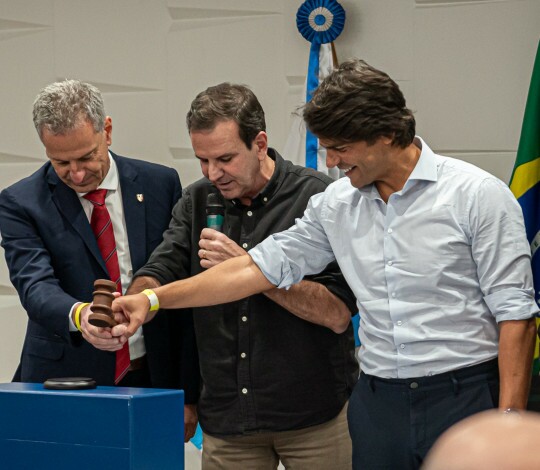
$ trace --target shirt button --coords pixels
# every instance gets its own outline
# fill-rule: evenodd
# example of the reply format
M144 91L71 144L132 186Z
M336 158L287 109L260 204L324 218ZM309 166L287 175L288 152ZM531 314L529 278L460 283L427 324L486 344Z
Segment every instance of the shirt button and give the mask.
M394 231L390 228L388 228L387 232L390 234Z
M242 352L240 356L242 357L240 358L245 358L246 357L246 353Z
M247 316L244 316L241 318L243 322L247 322Z
M411 382L409 386L410 386L411 389L417 389L419 385L417 382Z
M390 266L394 265L393 264L393 261L389 261L386 263Z
M397 326L401 326L402 325L402 321L397 321L396 325L397 323Z
M243 243L242 246L245 250L246 249L248 248L248 243Z
M243 388L242 391L243 394L247 394L248 392L247 388Z
M253 214L252 211L248 211L247 214L250 218Z
M266 198L265 196L263 199L264 202L267 202L268 200L267 196Z
M405 344L401 344L400 347L402 349L406 348L405 347Z

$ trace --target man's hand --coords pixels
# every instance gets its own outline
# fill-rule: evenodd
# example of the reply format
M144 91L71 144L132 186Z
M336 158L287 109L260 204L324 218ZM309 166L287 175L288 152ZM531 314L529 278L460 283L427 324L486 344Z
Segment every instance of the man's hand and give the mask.
M210 268L228 259L240 256L245 255L246 251L238 245L232 240L222 233L212 229L204 228L201 233L201 238L199 242L200 251L198 251L198 255L201 259L200 266L206 269Z
M196 405L184 405L184 441L187 442L194 436L196 429L198 421L198 416L197 412Z
M84 339L98 349L105 351L116 351L121 349L127 338L117 337L113 335L110 328L95 327L88 322L89 315L92 314L92 303L82 309L80 313L80 320L81 332ZM121 321L124 317L118 317L120 319Z
M129 295L116 298L113 302L112 307L117 322L120 314L125 318L125 321L111 329L111 336L120 337L123 342L133 335L142 324L151 320L158 311L150 312L150 302L148 298L145 294L140 293L133 295Z

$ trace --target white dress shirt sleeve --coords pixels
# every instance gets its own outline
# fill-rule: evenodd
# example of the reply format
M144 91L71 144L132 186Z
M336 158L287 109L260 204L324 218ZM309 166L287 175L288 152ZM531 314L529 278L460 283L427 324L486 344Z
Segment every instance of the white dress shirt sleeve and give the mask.
M538 309L534 300L534 294L531 267L530 247L523 229L523 221L522 210L508 188L500 181L492 177L483 181L471 199L470 218L470 227L473 257L477 266L477 274L486 304L498 322L509 320L518 320L527 319L535 315Z
M325 193L321 193L311 197L302 219L297 219L295 225L285 231L272 235L248 252L250 256L270 282L280 288L288 288L292 285L301 281L305 275L320 273L335 258L322 223L325 206Z

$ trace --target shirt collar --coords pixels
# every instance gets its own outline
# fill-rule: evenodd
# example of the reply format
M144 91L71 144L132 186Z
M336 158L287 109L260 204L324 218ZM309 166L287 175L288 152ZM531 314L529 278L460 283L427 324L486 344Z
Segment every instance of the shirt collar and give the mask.
M358 188L358 192L364 197L371 200L380 199L382 199L381 198L375 184L373 183L372 183L368 185L360 188ZM349 183L350 185L350 180Z
M119 180L118 176L118 172L116 163L109 152L108 152L110 165L107 174L101 183L98 187L98 189L106 189L109 191L114 190L115 192L118 188Z
M438 177L436 156L426 143L419 136L415 136L413 143L419 148L421 149L421 153L418 162L410 175L405 186L407 186L408 181L418 180L433 181L437 181Z
M423 140L420 136L415 136L413 142L421 151L420 156L413 170L409 176L403 188L395 194L401 194L409 188L413 181L437 181L438 177L437 169L438 165L436 155ZM380 195L374 183L358 189L361 195L369 199L380 199Z

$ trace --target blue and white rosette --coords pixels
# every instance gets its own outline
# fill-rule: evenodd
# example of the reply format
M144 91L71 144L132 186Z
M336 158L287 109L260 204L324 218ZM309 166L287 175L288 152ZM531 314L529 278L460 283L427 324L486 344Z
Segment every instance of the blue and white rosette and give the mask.
M311 43L307 77L306 84L306 103L310 100L313 92L319 84L319 56L321 44L329 43L336 39L342 31L345 23L345 11L341 5L335 0L306 0L299 8L296 16L297 28L304 38ZM307 130L306 137L306 166L317 169L317 153L318 145L317 138Z

